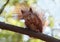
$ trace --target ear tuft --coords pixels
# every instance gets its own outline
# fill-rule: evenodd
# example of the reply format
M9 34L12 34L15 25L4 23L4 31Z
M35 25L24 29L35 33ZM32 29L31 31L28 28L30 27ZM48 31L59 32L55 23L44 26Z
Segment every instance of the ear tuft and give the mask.
M32 12L33 12L32 9L31 7L29 11Z
M25 13L23 12L25 11L21 10L22 13Z

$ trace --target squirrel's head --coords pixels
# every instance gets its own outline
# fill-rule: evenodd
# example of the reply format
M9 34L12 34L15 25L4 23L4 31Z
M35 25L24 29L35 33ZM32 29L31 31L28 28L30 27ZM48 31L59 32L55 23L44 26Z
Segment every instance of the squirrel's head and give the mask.
M32 8L28 9L30 10L21 10L23 18L26 18L33 13Z

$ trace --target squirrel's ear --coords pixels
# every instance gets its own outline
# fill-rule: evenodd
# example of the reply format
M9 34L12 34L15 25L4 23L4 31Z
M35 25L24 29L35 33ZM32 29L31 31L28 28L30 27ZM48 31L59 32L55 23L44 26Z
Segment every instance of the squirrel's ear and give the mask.
M23 12L25 11L21 10L22 13L25 13Z
M31 7L29 11L32 12L33 12L32 9Z

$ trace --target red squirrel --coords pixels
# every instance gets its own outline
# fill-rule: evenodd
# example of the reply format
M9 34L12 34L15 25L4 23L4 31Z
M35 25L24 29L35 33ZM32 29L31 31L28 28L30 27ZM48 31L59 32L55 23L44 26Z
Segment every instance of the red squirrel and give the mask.
M37 13L34 13L31 8L28 10L21 10L23 18L25 21L25 23L26 27L32 30L37 32L41 32L42 34L43 27L42 20L38 17Z

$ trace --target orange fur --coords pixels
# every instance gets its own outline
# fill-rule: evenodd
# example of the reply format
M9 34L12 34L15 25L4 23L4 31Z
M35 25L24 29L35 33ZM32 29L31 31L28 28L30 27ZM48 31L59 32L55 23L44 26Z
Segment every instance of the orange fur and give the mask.
M38 17L37 13L33 13L32 9L30 8L29 12L28 10L21 10L23 17L25 21L26 27L27 27L35 31L40 32L42 33L43 27L41 19Z

